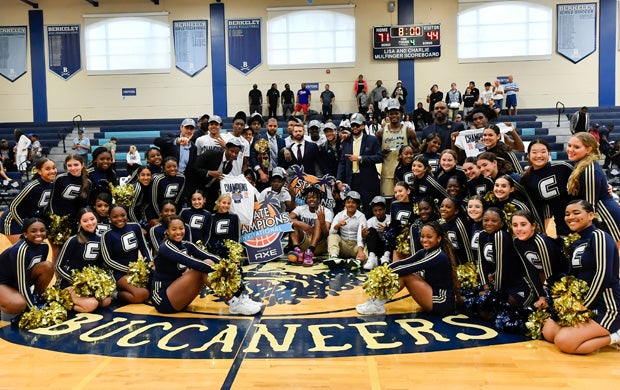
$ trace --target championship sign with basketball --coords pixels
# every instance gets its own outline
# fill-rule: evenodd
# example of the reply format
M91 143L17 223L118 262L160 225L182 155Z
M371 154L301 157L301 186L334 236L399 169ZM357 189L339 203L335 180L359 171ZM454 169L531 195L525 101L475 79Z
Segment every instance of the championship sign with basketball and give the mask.
M295 197L295 203L303 205L305 202L302 195L305 189L311 186L318 186L325 195L321 201L321 205L333 209L336 205L335 200L332 195L334 186L336 181L334 177L330 175L325 175L321 178L304 172L303 167L298 165L292 165L287 172L287 182Z
M270 261L283 255L283 250L281 242L283 233L292 231L292 224L288 212L281 213L279 209L279 201L273 195L269 194L263 202L256 202L254 208L253 219L251 225L241 225L241 243L246 249L249 263L261 263Z

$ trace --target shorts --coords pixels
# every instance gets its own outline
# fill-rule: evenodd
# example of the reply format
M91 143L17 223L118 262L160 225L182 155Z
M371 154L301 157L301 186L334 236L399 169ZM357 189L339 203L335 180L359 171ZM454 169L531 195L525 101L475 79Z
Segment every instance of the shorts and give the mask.
M297 104L295 107L294 111L296 111L296 112L301 110L306 114L308 113L309 105L307 104Z
M151 300L155 308L158 312L166 314L175 313L179 312L179 310L176 310L172 305L167 295L167 288L173 283L171 282L153 281L151 288Z
M507 95L506 98L506 108L515 107L517 107L517 95L515 94L511 95Z
M432 287L432 304L433 304L431 312L433 314L442 316L452 314L454 313L455 307L454 293L452 289L441 289Z

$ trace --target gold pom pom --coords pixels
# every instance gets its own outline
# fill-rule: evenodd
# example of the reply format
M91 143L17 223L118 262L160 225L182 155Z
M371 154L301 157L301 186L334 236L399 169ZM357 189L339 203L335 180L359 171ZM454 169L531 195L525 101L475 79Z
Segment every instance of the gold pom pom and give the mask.
M457 278L459 282L461 288L466 289L473 289L480 285L479 276L477 267L475 263L470 261L463 264L458 265L456 269Z
M244 249L242 245L238 242L229 239L225 239L224 244L228 250L228 259L240 265L244 254Z
M116 283L114 279L107 271L95 266L87 266L80 270L73 270L72 272L73 288L77 295L83 297L93 297L100 301L112 295L116 288Z
M73 307L73 303L70 292L55 286L46 288L42 295L46 302L50 303L55 302L59 303L62 306L67 310L71 310Z
M584 306L583 300L589 289L589 287L586 282L573 276L566 276L554 283L550 290L553 301L553 305L558 317L558 324L561 326L574 326L578 324L587 322L593 317L593 313Z
M497 198L494 193L493 191L489 191L484 195L483 199L486 203L491 204L493 204L497 202Z
M225 298L232 297L239 289L241 285L241 274L237 263L229 259L222 259L221 261L213 266L213 270L208 276L210 287L216 295Z
M200 249L204 251L207 251L206 244L201 240L197 240L195 243L196 246Z
M63 322L67 319L67 310L59 302L52 302L41 308L43 309L31 308L28 312L23 313L18 323L18 327L22 329L32 329L51 326L59 324Z
M147 287L151 270L149 264L144 259L140 258L137 260L128 264L129 268L127 274L127 282L133 286L139 288L143 288Z
M69 215L64 215L62 216L54 214L49 214L50 221L49 230L47 236L51 243L58 246L62 245L70 238L71 234L71 230L69 220Z
M396 250L400 253L406 256L411 255L410 236L410 224L402 224L400 232L396 238Z
M511 203L506 203L503 208L505 225L510 233L512 230L512 217L515 211L517 210L515 205Z
M127 184L120 186L115 186L110 183L109 185L112 197L113 197L114 203L125 207L129 207L132 204L135 197L135 190L132 184Z
M399 278L397 274L392 272L386 263L371 270L368 274L368 279L364 282L362 286L367 295L368 295L372 298L383 300L389 300L392 296L398 292L400 287L399 282Z
M534 340L543 339L542 329L546 320L550 317L549 313L544 309L538 309L529 315L527 320L525 324L526 328L526 336Z
M570 258L572 256L571 247L572 244L581 238L579 234L577 233L571 233L567 236L563 237L564 251L566 255Z

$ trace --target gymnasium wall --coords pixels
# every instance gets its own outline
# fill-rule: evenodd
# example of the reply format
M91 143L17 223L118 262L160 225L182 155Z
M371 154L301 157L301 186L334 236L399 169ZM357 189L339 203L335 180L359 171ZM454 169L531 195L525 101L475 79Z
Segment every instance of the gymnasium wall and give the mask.
M457 0L415 0L413 23L441 23L441 58L415 61L415 83L404 82L415 102L424 101L431 85L436 82L444 92L454 81L462 91L469 80L475 80L481 89L484 81L491 81L500 75L513 74L520 87L519 106L523 108L545 108L555 106L556 101L562 101L566 106L599 105L599 55L598 51L576 64L555 53L555 28L552 55L550 60L459 64L456 53L456 33L455 24L458 7ZM84 69L66 81L47 71L48 121L67 121L78 113L88 120L196 117L203 113L212 113L214 94L212 89L211 60L209 53L208 67L192 78L173 67L169 74L87 76ZM360 73L365 75L371 89L376 79L381 79L390 92L398 79L407 80L407 75L399 75L396 61L372 61L371 26L398 24L398 12L388 13L386 0L356 1L357 37L357 66L351 68L318 69L298 70L268 70L266 63L265 37L266 23L266 7L307 5L306 0L223 0L226 18L260 17L263 21L263 64L246 76L227 65L226 78L228 101L227 114L232 116L237 110L248 110L247 93L254 82L265 93L274 81L282 91L285 82L289 82L293 90L298 89L300 82L319 82L319 93L327 81L336 95L335 113L354 110L353 82ZM104 13L168 11L170 20L195 19L210 19L209 1L195 0L161 0L158 7L148 0L100 0L100 6L96 8L82 0L35 0L43 11L44 24L83 24L82 15L88 13ZM0 122L33 121L31 69L14 83L0 77ZM27 25L29 6L16 0L0 0L0 26ZM122 98L121 88L137 88L137 96ZM314 5L343 4L344 0L313 0ZM554 19L556 2L537 0L552 7ZM317 92L313 108L320 111ZM508 20L511 15L497 15ZM497 34L511 34L508 29ZM560 3L569 3L577 1L564 0ZM222 95L216 90L215 99ZM620 92L616 85L615 94Z

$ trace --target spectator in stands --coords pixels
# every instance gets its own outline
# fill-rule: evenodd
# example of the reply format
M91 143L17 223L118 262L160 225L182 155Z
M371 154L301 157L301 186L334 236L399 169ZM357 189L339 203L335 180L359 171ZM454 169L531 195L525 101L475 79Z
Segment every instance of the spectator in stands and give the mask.
M5 170L10 172L17 170L15 162L15 156L13 148L9 144L9 143L5 138L0 141L0 159L4 166Z
M572 134L580 132L586 132L589 128L589 115L587 106L583 106L580 110L576 111L571 117L569 123L569 128Z
M466 118L473 109L476 102L474 94L471 92L471 88L468 87L465 91L465 92L463 96L463 117Z
M332 114L333 110L333 104L335 100L335 95L330 89L329 84L325 84L325 90L321 93L320 97L321 105L322 103L322 108L323 122L327 122L329 120L334 119Z
M397 99L400 105L401 112L404 112L407 99L408 92L406 88L404 86L401 80L398 80L395 88L391 96L393 98Z
M493 94L492 86L490 82L485 82L484 87L484 89L481 94L480 97L479 103L482 104L490 105L490 101L493 97L494 92Z
M379 109L378 113L380 114L380 118L385 118L386 114L385 110L387 109L388 103L390 99L386 90L385 92L382 92L382 98L378 103L378 109Z
M433 112L434 111L434 107L436 103L443 100L443 92L442 92L438 90L438 86L439 85L435 84L430 89L431 93L427 96L426 100L429 105L429 112Z
M596 141L600 143L600 137L599 132L600 126L597 122L592 125L592 129L588 132L591 134L595 137ZM600 151L600 147L599 145L599 149Z
M413 115L413 120L416 131L421 131L430 121L430 113L424 109L422 102L418 102L416 110L414 110Z
M112 162L111 167L116 173L117 168L116 163L116 155L117 143L118 141L116 137L111 137L108 142L103 145L110 153L112 158Z
M504 90L503 87L500 83L498 79L494 81L493 91L493 95L492 97L495 103L495 108L499 110L500 114L503 107L504 94Z
M365 116L366 116L367 110L368 110L369 102L368 96L367 94L362 92L362 93L358 94L357 97L358 112Z
M449 116L450 120L454 121L459 110L462 102L462 96L460 92L457 88L456 83L451 83L451 88L446 94L446 102L450 111L449 112Z
M256 112L262 115L262 107L263 101L262 92L258 89L257 84L253 84L253 86L248 95L249 107L249 111L250 115Z
M2 185L4 185L5 186L10 184L10 183L14 180L7 176L7 175L1 160L0 161L0 177L2 180ZM15 185L16 183L18 187L18 185L16 182Z
M379 103L383 98L383 93L387 94L388 92L386 88L382 86L382 81L378 80L376 83L376 87L371 91L370 96L370 102L372 103L375 114L379 116L379 120L380 120L382 112L379 107Z
M294 110L294 102L295 96L288 83L285 83L285 90L281 94L281 100L283 113L283 117L285 117L292 114Z
M475 82L474 81L470 81L468 87L470 88L471 92L474 96L474 99L476 103L475 105L477 104L480 98L480 94L479 89L475 86Z
M514 111L514 115L517 115L517 93L519 90L518 83L514 82L513 75L508 75L508 83L504 86L504 90L506 95L506 106L509 117L513 115L513 109Z
M141 165L141 157L135 145L130 145L128 153L126 155L126 160L127 164L126 167L127 173L130 177L134 171Z
M432 133L436 133L440 136L442 140L440 152L451 147L451 134L465 129L462 123L454 122L448 119L448 107L446 103L442 101L435 102L433 113L434 113L434 122L428 126L423 130L423 137L425 137Z
M303 122L306 123L307 121L307 116L310 104L311 104L311 91L307 88L305 83L301 83L301 88L297 92L296 105L294 111L292 115L295 116L299 111L303 111L304 115Z
M610 161L610 154L611 150L610 135L614 128L613 122L609 122L606 126L600 128L599 131L600 139L601 139L599 148L601 152L605 157L603 168L606 169L609 167Z
M91 146L89 138L84 135L84 130L79 128L77 137L73 139L73 144L71 148L78 154L82 155L82 156L87 166L88 164L88 154L91 150Z
M367 82L362 74L360 74L357 79L354 83L354 96L358 97L360 93L368 94L368 86Z
M43 148L39 140L38 139L38 135L33 133L29 133L28 136L31 142L30 150L29 155L29 160L33 162L33 164L37 160L43 156Z
M277 88L277 83L272 83L271 87L266 93L268 108L268 117L273 118L277 118L277 110L279 103L280 97L280 93Z

